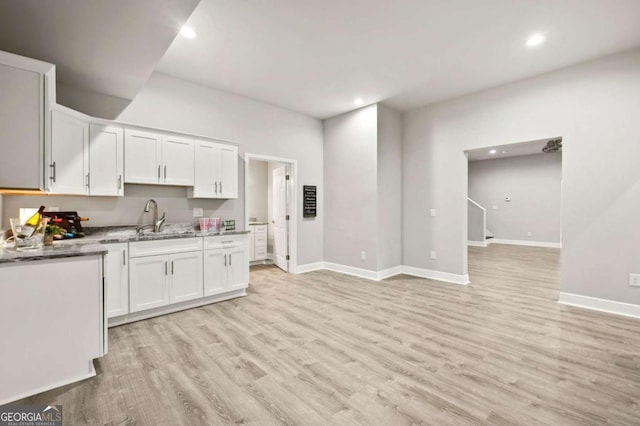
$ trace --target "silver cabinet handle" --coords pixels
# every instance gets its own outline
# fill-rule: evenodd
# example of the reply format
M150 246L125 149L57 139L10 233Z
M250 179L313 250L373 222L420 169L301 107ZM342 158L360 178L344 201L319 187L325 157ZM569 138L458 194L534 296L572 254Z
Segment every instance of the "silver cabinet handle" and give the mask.
M52 170L52 174L50 177L50 179L54 182L56 182L56 163L54 160L53 163L49 166Z
M215 192L217 195L218 191L218 183L219 182L215 181Z
M119 175L118 182L118 189L122 189L122 175Z
M220 192L222 195L223 191L223 184L221 180L220 182Z
M227 256L225 253L224 258L224 265L226 268L227 264Z
M172 259L171 264L171 275L174 275L174 262Z
M89 188L90 186L90 175L88 172L86 175L86 187Z
M122 252L122 261L123 266L126 266L126 250L123 249Z
M229 254L229 266L232 266L232 256L233 255Z
M168 275L168 262L165 261L165 275Z
M167 167L168 166L164 165L164 178L166 182L167 174Z
M158 174L158 181L160 181L161 175L161 167L162 166L158 165L158 170L157 168L158 172L157 172Z

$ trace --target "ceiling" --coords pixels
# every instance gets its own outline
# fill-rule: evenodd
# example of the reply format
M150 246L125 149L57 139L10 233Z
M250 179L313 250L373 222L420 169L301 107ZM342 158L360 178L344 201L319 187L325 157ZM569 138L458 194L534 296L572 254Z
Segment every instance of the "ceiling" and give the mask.
M0 49L25 56L56 64L57 78L61 83L82 89L131 100L143 86L193 10L200 0L0 0Z
M323 119L355 108L354 99L361 96L364 105L379 102L404 110L500 85L640 45L640 1L634 0L315 0L0 0L0 49L57 64L58 79L64 85L132 100L154 70L210 87L231 92ZM526 48L525 41L534 31L545 33L548 42L536 48ZM194 40L175 36L186 21L199 35Z
M562 139L558 137L559 138L550 138L530 141L510 144L498 145L491 147L471 150L467 151L468 161L492 160L504 158L540 154L544 154L542 150L550 139Z
M640 45L640 0L361 0L326 0L310 1L288 0L202 0L187 23L199 34L196 39L177 37L158 65L158 71L218 89L229 91L320 118L326 118L355 108L353 99L360 97L368 104L382 101L389 106L404 110L500 85ZM525 47L527 36L540 31L548 38L544 45L534 48Z

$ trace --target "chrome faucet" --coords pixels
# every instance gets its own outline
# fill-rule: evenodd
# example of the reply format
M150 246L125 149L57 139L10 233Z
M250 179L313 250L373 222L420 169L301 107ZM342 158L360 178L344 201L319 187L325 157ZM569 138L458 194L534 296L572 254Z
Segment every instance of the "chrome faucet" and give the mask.
M154 233L159 233L165 221L165 212L159 220L158 217L158 207L156 201L150 198L146 203L144 210L144 212L149 212L152 203L154 208L153 214L154 228Z

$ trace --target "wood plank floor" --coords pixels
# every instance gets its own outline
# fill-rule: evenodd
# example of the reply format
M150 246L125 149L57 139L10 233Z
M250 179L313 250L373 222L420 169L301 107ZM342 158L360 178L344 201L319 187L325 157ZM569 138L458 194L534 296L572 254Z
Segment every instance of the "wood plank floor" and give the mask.
M558 305L559 250L493 245L486 248L471 248L469 258L472 283L468 287L403 276L375 282L321 270L298 276L284 274L274 267L252 268L250 296L110 329L109 355L97 362L98 377L35 396L19 403L63 403L66 424L140 424L144 425L253 424L296 424L307 425L348 424L387 425L420 424L455 425L474 424L575 425L600 424L639 425L640 417L640 321Z

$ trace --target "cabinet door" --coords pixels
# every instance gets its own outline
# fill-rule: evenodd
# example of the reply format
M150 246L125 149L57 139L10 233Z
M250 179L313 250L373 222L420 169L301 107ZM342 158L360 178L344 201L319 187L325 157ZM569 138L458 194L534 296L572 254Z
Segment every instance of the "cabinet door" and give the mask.
M215 250L204 250L204 296L211 296L229 291L227 284L227 265L226 250L222 249Z
M125 174L124 178L126 183L157 184L161 183L161 138L159 134L129 129L125 129L124 153L125 163Z
M44 131L43 126L45 121L43 116L44 106L44 93L43 78L41 74L37 72L0 64L0 131L2 143L2 167L0 167L0 188L28 189L43 188L43 141Z
M89 193L89 184L88 165L89 161L88 140L88 123L80 119L54 109L52 113L51 158L53 168L51 178L51 192L58 194L76 194L83 195Z
M123 315L129 313L129 293L128 260L128 243L112 244L107 245L108 252L106 256L107 306L107 318Z
M122 196L123 194L124 133L122 128L92 124L89 127L89 159L90 195L115 196Z
M169 303L168 278L168 256L151 256L149 257L131 258L129 267L130 279L130 312L135 312L158 307L163 306Z
M203 266L202 261L203 255L201 250L197 252L190 252L171 255L169 258L170 263L169 268L171 277L170 296L170 303L175 303L202 297L203 295Z
M193 198L212 198L216 197L217 179L217 163L218 155L217 145L213 143L204 141L195 141L195 148L194 171L194 186L190 196Z
M249 268L247 248L244 244L243 246L238 247L227 250L227 271L228 287L229 291L241 289L248 287L249 273Z
M170 185L194 186L194 143L192 139L182 137L170 136L163 136L162 148L163 168L163 183Z
M219 173L220 179L218 197L227 199L238 198L238 150L236 146L226 145L220 145L220 169Z

